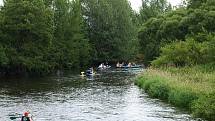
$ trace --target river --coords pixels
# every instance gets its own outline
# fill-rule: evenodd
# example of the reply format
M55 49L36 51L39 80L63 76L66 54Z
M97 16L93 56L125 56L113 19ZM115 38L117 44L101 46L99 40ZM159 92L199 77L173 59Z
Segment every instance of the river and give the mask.
M190 115L156 99L152 99L134 84L134 76L142 70L129 70L113 69L110 70L98 72L98 74L92 77L82 77L77 74L64 74L40 78L9 78L0 80L0 121L20 121L21 114L25 111L30 111L34 120L35 121L194 121Z

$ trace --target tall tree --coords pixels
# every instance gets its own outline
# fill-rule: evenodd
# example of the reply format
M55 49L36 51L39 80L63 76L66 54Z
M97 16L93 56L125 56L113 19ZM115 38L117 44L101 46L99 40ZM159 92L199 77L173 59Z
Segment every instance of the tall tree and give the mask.
M188 6L189 8L199 8L203 3L206 3L208 0L187 0L188 1ZM209 1L210 1L210 0Z
M5 45L7 49L7 53L9 60L9 67L15 70L20 71L31 71L46 70L50 65L45 61L47 53L46 53L49 48L52 41L53 25L52 18L52 14L50 10L51 9L47 9L43 1L44 0L31 0L33 1L25 0L6 0L2 9L3 21L3 29L5 37L4 38L6 44Z
M157 17L156 16L164 13L171 10L172 8L171 4L166 1L168 0L142 0L142 6L140 10L140 17L139 17L141 24L142 24L148 20L149 19L153 17Z
M7 56L5 52L5 45L3 41L4 41L4 36L2 28L3 28L3 17L2 12L0 7L0 67L3 67L8 64L8 60Z
M88 41L84 34L82 34L83 22L82 14L81 9L81 4L79 0L69 1L71 0L55 0L54 3L54 18L55 22L54 23L55 27L54 38L55 36L54 43L54 48L56 52L55 54L55 58L58 64L57 66L61 68L69 68L74 67L85 66L88 62L90 58L89 55L90 46Z
M93 0L87 1L89 0L84 0L86 1L83 1L85 11L84 15L89 27L89 35L91 44L94 46L94 50L95 56L94 54L95 61L108 61L127 60L131 58L134 54L136 50L135 48L137 41L135 38L135 35L136 29L133 25L132 20L132 13L131 15L132 10L127 0Z

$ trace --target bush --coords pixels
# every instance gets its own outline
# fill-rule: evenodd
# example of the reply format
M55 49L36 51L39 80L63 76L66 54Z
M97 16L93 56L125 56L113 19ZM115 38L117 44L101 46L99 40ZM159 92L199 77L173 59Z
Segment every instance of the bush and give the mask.
M162 52L160 56L156 60L152 61L152 65L155 66L160 66L165 65L171 63L176 64L174 65L184 66L186 63L187 58L188 60L187 54L188 56L189 48L187 47L187 43L185 42L179 41L181 42L174 42L161 48L161 52Z
M155 83L152 83L149 88L149 92L148 90L150 96L155 97L153 98L158 98L163 100L167 100L168 99L169 87L164 83L159 81Z
M168 99L168 95L169 89L168 85L164 82L166 81L158 77L150 77L150 78L146 76L142 77L138 79L137 78L136 84L140 87L144 89L151 97L158 98L165 100Z
M140 78L136 80L136 84L140 87L143 88L147 93L152 83L155 83L156 80L150 79L146 76L142 76L144 77L140 77Z
M156 67L171 64L178 66L194 65L201 64L210 63L214 61L215 57L214 53L215 49L215 37L211 35L208 35L208 38L202 42L198 42L196 41L191 37L192 38L187 38L186 41L177 41L167 45L161 48L161 55L156 60L152 61L152 65Z
M170 103L177 106L178 107L189 109L191 108L191 103L195 100L197 99L197 95L193 92L189 90L185 89L181 88L183 89L178 88L176 89L172 89L170 90L168 99Z
M210 94L202 96L198 99L199 100L194 101L192 105L193 115L196 117L203 117L207 120L211 121L215 121L215 92Z
M5 50L0 44L0 64L1 66L6 65L9 61L6 55Z

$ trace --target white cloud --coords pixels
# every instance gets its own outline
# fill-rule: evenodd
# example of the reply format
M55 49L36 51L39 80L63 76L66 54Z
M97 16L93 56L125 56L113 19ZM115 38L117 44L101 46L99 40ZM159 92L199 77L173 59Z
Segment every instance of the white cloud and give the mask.
M130 4L131 2L131 6L135 11L139 11L139 9L142 5L142 0L129 0Z
M0 0L0 5L3 5L3 0Z
M138 11L142 4L142 0L129 0L133 9L136 11ZM166 0L172 4L172 6L175 6L181 3L182 0ZM0 0L0 5L4 4L3 3L3 0Z
M180 4L182 1L183 0L168 0L168 2L169 2L173 5L171 6L176 6Z
M138 11L142 4L142 0L128 0L131 4L132 8L136 11ZM172 4L172 6L176 6L180 4L182 0L166 0Z

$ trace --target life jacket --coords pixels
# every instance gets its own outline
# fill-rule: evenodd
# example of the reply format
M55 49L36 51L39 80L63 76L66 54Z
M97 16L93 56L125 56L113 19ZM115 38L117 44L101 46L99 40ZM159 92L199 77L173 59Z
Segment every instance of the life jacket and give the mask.
M30 121L30 118L25 116L22 116L22 117L21 121Z

